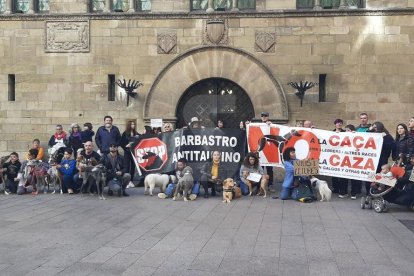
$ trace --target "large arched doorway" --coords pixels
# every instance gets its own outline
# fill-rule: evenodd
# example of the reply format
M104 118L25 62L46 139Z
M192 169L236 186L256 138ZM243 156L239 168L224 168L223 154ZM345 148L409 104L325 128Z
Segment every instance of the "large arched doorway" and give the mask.
M240 120L251 120L255 115L253 104L245 91L238 85L234 82L224 78L208 78L195 83L188 88L180 99L176 109L177 127L180 128L188 123L192 117L197 117L202 120L202 125L206 127L212 127L216 126L219 119L224 121L225 127L234 128L239 127Z

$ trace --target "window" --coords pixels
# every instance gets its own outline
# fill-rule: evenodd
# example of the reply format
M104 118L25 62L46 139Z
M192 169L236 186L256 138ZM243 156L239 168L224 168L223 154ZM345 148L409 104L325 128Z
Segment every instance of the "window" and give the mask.
M9 74L8 77L8 100L11 101L15 101L15 75L13 74Z
M338 9L340 6L340 0L320 0L320 4L321 8L326 9ZM297 9L312 9L314 6L316 1L314 0L298 0L296 1L297 5ZM345 5L348 7L361 8L365 7L364 6L363 0L345 0Z
M92 12L96 12L103 11L105 6L105 0L92 0L91 3L91 10Z
M17 13L27 13L29 10L30 0L15 0L17 1L13 1L13 11Z
M115 90L116 86L115 75L113 74L109 74L108 77L108 101L115 101Z
M135 3L136 6L136 10L139 11L151 11L151 1L149 0L137 0Z
M39 0L37 1L36 2L36 7L35 7L37 12L42 13L50 12L49 11L49 0Z
M6 0L0 0L0 14L5 12L6 10Z
M218 10L229 10L233 8L232 5L233 0L213 0L213 9ZM191 3L191 10L206 10L208 7L208 0L192 0ZM256 1L254 0L238 0L237 3L239 9L255 9L256 5Z
M326 74L319 74L319 102L326 102Z

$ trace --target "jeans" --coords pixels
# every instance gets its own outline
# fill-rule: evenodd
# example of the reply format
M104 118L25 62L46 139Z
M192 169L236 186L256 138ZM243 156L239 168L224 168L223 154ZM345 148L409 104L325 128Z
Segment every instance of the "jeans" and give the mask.
M16 181L8 179L6 179L5 182L5 190L8 191L12 192L13 193L17 193L17 187L18 183Z
M117 178L117 181L113 181L112 179L108 181L108 189L114 192L118 192L121 189L122 192L125 191L126 187L130 181L131 180L131 176L128 172Z
M289 187L282 187L282 189L280 193L280 199L282 200L286 200L291 198L291 193L292 195L293 188Z

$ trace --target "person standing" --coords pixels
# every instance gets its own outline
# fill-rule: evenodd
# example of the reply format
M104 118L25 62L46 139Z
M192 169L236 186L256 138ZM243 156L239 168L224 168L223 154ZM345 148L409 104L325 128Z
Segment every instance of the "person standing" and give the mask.
M409 131L411 138L413 138L414 140L414 117L412 117L409 119L408 126Z
M123 148L124 152L124 156L126 167L126 172L128 172L131 176L131 180L127 187L128 188L134 187L134 185L132 181L134 177L136 168L134 160L132 155L131 148L130 148L132 143L136 141L139 137L140 135L136 130L136 123L133 121L128 121L126 127L125 131L122 133L121 140L121 147Z
M84 123L83 128L83 130L81 132L81 139L83 144L88 141L93 141L93 137L95 134L95 132L91 129L93 129L93 125L91 123L87 122L88 123Z
M83 146L80 129L79 125L77 123L73 123L71 126L71 129L70 134L68 140L68 145L73 151L73 153L76 160L77 156L78 149L82 149L83 147Z
M395 151L393 154L393 160L396 160L402 158L402 160L405 164L408 161L407 156L413 154L414 154L414 139L409 135L407 126L403 123L399 123L401 124L398 124L396 130L395 147Z
M273 192L274 190L273 182L274 178L273 171L273 166L264 166L264 170L265 169L268 176L268 189ZM269 119L269 112L261 112L261 117L262 123L267 123L265 124L269 125L272 123Z
M356 132L368 132L371 125L371 124L368 123L368 117L367 113L363 112L364 113L360 113L360 126L359 124L356 128Z
M341 178L337 177L332 177L332 181L333 193L339 193L338 197L340 198L344 198L348 196L348 179ZM334 122L335 129L334 127L333 131L337 133L344 132L346 131L342 128L343 126L343 120L341 119L336 119Z
M104 125L98 128L95 138L96 145L98 146L100 153L100 154L105 155L109 153L109 145L115 143L116 145L120 145L121 139L121 135L119 130L118 127L114 126L113 123L113 118L108 115L104 117Z

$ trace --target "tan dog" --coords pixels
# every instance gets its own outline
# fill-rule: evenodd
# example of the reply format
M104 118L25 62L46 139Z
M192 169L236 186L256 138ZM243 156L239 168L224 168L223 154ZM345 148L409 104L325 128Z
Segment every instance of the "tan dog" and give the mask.
M233 198L233 189L235 185L235 184L233 180L234 179L228 178L223 181L223 203L230 203Z
M263 175L260 182L260 187L258 192L257 195L263 195L264 198L268 197L267 196L267 192L269 176L267 175ZM243 182L248 186L249 190L249 196L251 196L253 191L253 186L254 182L251 181L246 179L243 179ZM243 174L246 178L248 176L248 172L244 171Z

